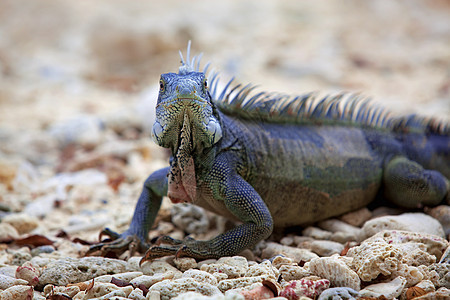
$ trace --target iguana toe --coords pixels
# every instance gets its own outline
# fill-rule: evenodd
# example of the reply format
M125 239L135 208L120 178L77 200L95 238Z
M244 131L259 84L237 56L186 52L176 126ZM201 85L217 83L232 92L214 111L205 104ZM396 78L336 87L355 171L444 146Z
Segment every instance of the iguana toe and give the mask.
M100 241L106 234L109 238L101 242L90 247L88 251L84 254L87 256L94 254L104 256L108 253L112 252L118 255L123 253L129 249L131 257L136 251L143 252L149 247L139 238L135 235L119 234L113 231L108 228L104 228L99 235Z

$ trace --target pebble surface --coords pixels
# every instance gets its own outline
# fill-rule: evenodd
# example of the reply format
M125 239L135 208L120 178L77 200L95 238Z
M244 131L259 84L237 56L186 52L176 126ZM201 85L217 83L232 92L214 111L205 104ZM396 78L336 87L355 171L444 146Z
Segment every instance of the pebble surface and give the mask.
M369 2L351 1L345 5L340 1L315 2L236 0L217 2L214 8L205 0L188 3L176 0L139 2L98 0L86 3L66 0L24 2L7 1L0 11L0 192L0 299L75 299L127 299L142 300L179 299L304 299L353 299L361 297L385 297L389 299L445 299L450 297L449 203L410 212L387 207L365 208L314 224L293 233L273 236L237 256L203 261L169 257L138 265L142 256L126 252L117 258L85 257L85 241L96 242L101 229L107 226L118 232L126 231L144 180L151 172L167 165L167 153L152 142L150 137L160 73L178 70L178 49L184 50L189 39L193 41L193 52L201 51L224 76L235 76L241 83L254 82L264 89L289 93L350 91L361 92L396 113L417 113L447 119L450 114L448 69L450 65L450 5L444 1L403 3L384 0ZM204 241L233 226L230 222L189 204L174 206L165 198L155 224L148 235L151 240L165 233L180 240L189 235Z

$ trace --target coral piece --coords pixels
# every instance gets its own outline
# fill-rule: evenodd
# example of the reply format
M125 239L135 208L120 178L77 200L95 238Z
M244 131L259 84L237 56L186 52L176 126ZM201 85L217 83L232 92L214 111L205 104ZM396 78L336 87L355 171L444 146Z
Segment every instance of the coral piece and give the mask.
M246 290L240 292L240 294L245 297L243 298L246 300L251 300L266 299L273 298L275 295L273 291L269 288L266 286L262 285L262 286L254 288L254 289L246 291Z
M213 275L207 272L199 270L193 269L191 269L183 273L182 278L187 278L189 277L194 279L200 282L204 282L208 283L212 285L216 285L219 283L218 282L217 278Z
M332 257L326 257L314 259L309 262L309 268L313 274L319 276L319 277L328 279L332 285L339 287L349 287L355 290L360 291L360 279L358 275L355 271L351 270L337 255Z
M45 286L43 290L45 297L47 297L52 294L54 295L63 294L73 298L76 294L80 292L80 288L77 286L68 286L70 287L62 286L54 286L50 284Z
M287 257L285 257L281 255L277 256L272 259L272 264L275 268L279 269L281 266L286 265L291 265L293 262L293 260Z
M180 229L190 234L194 233L199 234L204 233L208 230L209 226L209 220L207 216L206 211L201 207L185 203L181 203L172 206L171 215L172 213L172 222Z
M168 279L173 279L175 274L172 271L168 271L168 272L156 274L151 276L147 275L143 275L135 278L129 282L135 286L143 285L147 288L149 288L154 284L161 281Z
M15 278L26 280L29 284L30 285L34 287L35 286L39 283L39 277L40 273L38 268L31 263L30 262L26 262L21 266L19 266L16 270Z
M293 264L289 265L282 265L279 269L280 274L283 280L287 281L298 280L308 276L311 276L312 274L310 270L303 267L301 267L296 264Z
M248 268L248 263L246 258L239 256L235 256L233 257L224 257L219 259L216 263L210 264L205 264L200 267L200 270L205 271L209 273L224 273L230 278L236 278L241 276L247 272Z
M272 263L268 260L266 260L261 263L250 266L244 276L248 277L261 276L265 276L266 278L267 279L271 279L270 278L275 280L279 277L279 272L276 268L272 266Z
M399 296L406 284L406 279L402 277L396 277L395 279L389 282L370 285L366 287L359 292L362 297L379 297L383 296L388 299L392 299Z
M450 288L450 264L444 264L437 263L433 264L428 267L429 271L433 271L437 273L439 278L436 283L437 288L438 287L443 287Z
M403 257L401 250L394 245L388 244L383 238L376 238L369 241L365 241L359 246L349 249L347 256L353 257L353 268L362 280L366 281L370 281L376 278L380 273L384 275L390 275L392 272L397 270L402 261Z
M396 277L400 276L406 279L406 287L410 287L418 283L424 279L424 276L417 267L411 266L409 266L405 264L400 264L397 270L393 271L391 277Z
M256 283L262 283L267 278L264 276L257 276L253 277L243 277L231 279L226 279L219 282L217 286L218 287L220 291L224 292L233 289L239 289L243 288L245 289L252 285Z
M218 294L221 294L220 290L215 286L208 283L198 281L193 278L187 277L189 278L181 278L173 280L165 280L152 285L148 292L158 291L161 296L161 300L168 300L179 295L189 291L194 291L199 293L203 295L210 296Z
M126 267L126 262L120 260L97 257L85 257L80 259L66 258L50 262L43 270L41 275L39 278L39 285L53 284L58 285L62 285L89 280L102 275L124 272Z
M94 284L90 289L86 290L86 299L94 298L98 297L102 297L106 295L113 296L120 296L125 297L129 294L130 294L133 289L133 286L119 287L117 285L110 283L105 283L101 282L97 283L94 282ZM115 293L113 294L110 293Z
M428 300L432 299L433 300L438 299L438 300L442 299L445 300L449 299L450 291L450 289L443 287L437 290L438 291L428 293L422 296L420 296L413 299L416 300Z
M425 251L430 254L436 256L437 259L440 259L444 250L449 246L449 242L445 239L441 237L431 234L416 232L403 231L395 230L387 230L378 233L368 240L375 239L382 237L386 241L391 244L416 243L425 245L426 249Z
M309 298L314 298L320 295L324 290L328 289L330 285L330 281L326 279L313 280L305 278L297 281L292 281L285 286L284 286L282 291L281 291L279 296L284 297L290 300L298 299L302 296L311 297Z
M396 216L385 216L372 219L366 222L362 228L365 237L370 237L374 235L379 232L386 230L395 230L408 231L418 233L423 233L435 235L441 237L445 237L444 231L441 224L435 219L425 214L421 213L406 213Z

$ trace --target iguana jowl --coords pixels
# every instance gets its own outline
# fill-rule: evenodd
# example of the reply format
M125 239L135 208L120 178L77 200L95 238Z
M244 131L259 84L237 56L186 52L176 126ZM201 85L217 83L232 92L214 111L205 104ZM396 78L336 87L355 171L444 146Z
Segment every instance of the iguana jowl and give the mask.
M448 124L413 116L393 118L385 111L357 97L343 94L314 102L312 94L295 97L266 93L253 94L253 85L231 87L231 80L219 95L216 75L212 76L212 88L208 89L205 72L199 71L198 57L190 60L188 47L188 54L178 73L161 74L159 95L156 108L156 121L153 127L153 138L161 146L171 149L170 167L159 170L150 175L145 183L128 230L119 235L107 230L107 234L117 239L110 243L96 245L89 250L122 250L134 243L144 246L164 196L168 196L173 202L190 202L224 216L242 221L241 225L208 241L176 240L166 236L159 240L166 245L151 246L143 260L174 254L199 258L214 258L236 254L270 235L274 227L284 227L315 222L363 207L373 200L381 188L389 200L401 206L411 208L442 203L448 197L450 170L450 136Z

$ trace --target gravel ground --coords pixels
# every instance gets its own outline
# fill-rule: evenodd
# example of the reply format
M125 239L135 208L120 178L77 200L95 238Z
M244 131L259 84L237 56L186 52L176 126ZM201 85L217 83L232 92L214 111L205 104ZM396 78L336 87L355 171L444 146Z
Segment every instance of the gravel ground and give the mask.
M200 299L201 294L214 299L253 299L278 296L293 299L300 296L324 299L349 299L353 297L379 297L409 299L421 293L430 299L449 296L450 277L447 251L447 263L438 263L448 245L450 207L446 205L412 214L388 208L365 209L288 234L279 233L238 257L199 262L188 259L164 259L138 266L140 257L126 253L119 258L83 257L88 247L85 242L97 242L99 231L106 226L119 232L126 230L143 183L148 174L167 164L168 154L150 141L149 131L153 122L159 74L176 71L179 64L178 50L184 50L191 39L193 53L204 52L204 62L209 61L226 78L234 76L242 83L251 82L266 90L296 94L312 91L331 93L343 91L360 92L397 114L417 113L449 122L450 111L450 5L448 1L237 1L98 1L34 1L0 0L0 279L0 299L110 299ZM151 239L165 233L180 239L189 234L198 239L206 239L224 230L230 223L205 211L183 206L175 207L165 198L157 223L150 233ZM378 233L383 228L395 231Z

